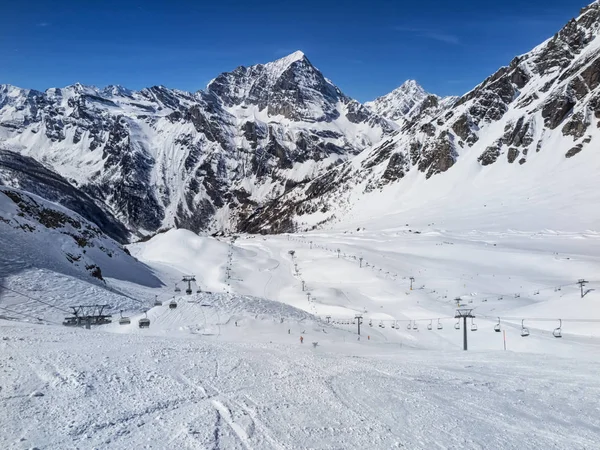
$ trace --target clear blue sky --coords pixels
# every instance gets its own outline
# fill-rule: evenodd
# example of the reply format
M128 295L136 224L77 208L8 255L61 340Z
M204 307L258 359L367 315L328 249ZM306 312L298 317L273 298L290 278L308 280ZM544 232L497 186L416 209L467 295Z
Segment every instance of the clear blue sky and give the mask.
M6 0L0 10L0 82L41 90L79 82L99 86L118 84L134 89L160 84L189 91L201 90L214 76L239 66L271 61L299 49L329 78L347 94L363 102L387 93L409 78L417 79L428 91L443 95L458 95L467 91L516 55L527 51L556 32L592 0L505 0L492 2L468 0L433 0L425 1L381 0L332 1L328 0L281 1L215 0L179 1L137 0L64 0Z

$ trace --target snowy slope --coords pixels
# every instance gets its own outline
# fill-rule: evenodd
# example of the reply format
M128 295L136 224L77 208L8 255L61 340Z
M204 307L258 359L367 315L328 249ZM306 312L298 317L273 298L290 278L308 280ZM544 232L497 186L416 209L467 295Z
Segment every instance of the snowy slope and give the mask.
M62 320L71 306L89 303L94 305L100 301L99 295L116 302L124 309L139 304L121 295L107 279L114 279L149 287L158 287L162 284L149 268L132 257L119 244L102 233L98 227L75 213L59 205L48 202L37 196L16 189L0 186L0 314L17 319L29 318L34 320L39 317L52 321Z
M4 448L50 447L147 448L402 448L533 449L550 447L580 449L595 448L600 439L596 400L600 392L597 376L600 351L598 292L594 290L581 299L573 281L584 275L595 289L600 282L599 237L546 234L454 232L403 228L389 231L319 232L303 235L257 237L242 235L234 242L199 236L184 230L171 230L129 248L153 269L167 287L151 287L110 279L111 284L150 301L130 310L131 325L112 324L90 330L0 321L3 379L0 398L10 408L0 409L0 445ZM454 296L474 309L478 331L468 331L470 353L462 352L462 330L454 330ZM174 282L194 270L202 286L225 287L234 293L174 294ZM352 320L357 311L365 317L360 341ZM509 351L503 351L503 334L492 330L499 315ZM149 329L138 329L137 322L148 308ZM551 336L562 317L563 338ZM162 306L150 307L154 293L164 300ZM520 338L521 318L532 334ZM167 306L172 295L179 305L174 310ZM413 291L409 289L410 275L415 277ZM362 269L353 257L363 257ZM107 291L95 296L109 300ZM302 280L311 294L302 291ZM0 293L1 306L7 293Z

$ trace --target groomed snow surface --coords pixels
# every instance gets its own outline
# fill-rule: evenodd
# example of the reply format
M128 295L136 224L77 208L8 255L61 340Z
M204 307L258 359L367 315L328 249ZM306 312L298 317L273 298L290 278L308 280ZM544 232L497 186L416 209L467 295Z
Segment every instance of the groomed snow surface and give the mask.
M597 233L451 230L404 224L393 227L377 227L281 236L240 236L236 239L200 237L186 230L173 230L128 248L164 285L140 284L123 269L104 284L45 260L43 268L26 255L1 258L0 315L0 448L295 449L405 448L410 449L600 449L600 278L600 238ZM61 326L63 310L78 303L110 303L114 323L89 330ZM463 330L455 330L456 302L472 310L476 318L468 323L469 352L462 351ZM186 295L182 275L196 275L192 295ZM150 329L139 329L137 323L148 311ZM584 299L576 282L582 277L588 281ZM120 310L132 320L130 325L117 324ZM364 316L359 341L354 315ZM552 336L562 318L561 339ZM521 338L523 324L531 334ZM164 304L153 307L155 295ZM501 332L493 331L500 317ZM168 308L174 298L178 308Z

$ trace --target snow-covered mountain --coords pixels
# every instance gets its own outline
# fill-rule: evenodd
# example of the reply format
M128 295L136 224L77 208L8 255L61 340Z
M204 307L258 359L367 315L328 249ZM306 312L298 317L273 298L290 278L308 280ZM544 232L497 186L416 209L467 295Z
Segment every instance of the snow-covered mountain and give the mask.
M542 193L546 210L523 208L550 219L559 210L568 210L575 198L597 205L600 199L589 183L595 179L600 163L595 150L600 144L600 4L595 2L581 10L578 18L570 21L555 35L529 52L514 59L472 90L446 107L434 106L421 109L409 119L403 122L401 131L313 181L288 193L250 218L244 225L245 230L274 232L299 228L307 228L376 214L386 214L399 208L418 207L422 216L432 210L440 199L465 202L476 198L481 205L500 192L505 202L522 196L526 202L533 193ZM579 219L596 217L586 210ZM505 209L504 214L516 213Z
M190 93L157 86L136 92L114 85L103 89L78 84L59 89L55 88L40 92L4 85L0 86L0 142L5 148L34 158L101 203L132 230L144 232L175 226L188 228L195 231L235 227L237 220L267 200L275 198L293 186L310 180L391 134L397 126L346 96L317 70L300 51L268 64L237 68L214 79L204 91Z
M133 258L126 249L104 234L100 228L83 217L66 208L24 191L0 185L0 243L2 250L0 257L0 285L7 277L16 277L20 274L32 270L32 265L39 270L47 270L97 283L102 282L106 276L156 287L161 286L160 282L145 265Z
M585 168L574 177L582 184L597 160L591 150L598 143L596 123L600 117L600 43L597 37L600 26L600 7L596 1L551 38L528 53L516 58L461 98L442 98L425 92L415 81L408 81L397 90L365 105L346 96L299 52L270 63L234 69L213 79L205 90L192 93L156 86L136 92L116 85L101 89L78 84L41 92L0 85L0 143L5 149L33 158L61 176L136 233L144 234L175 226L198 231L235 230L277 232L305 226L319 226L362 214L358 204L379 205L380 212L391 209L408 191L423 201L438 192L450 193L484 178L477 193L485 196L486 186L504 186L505 190L536 180L535 188L552 181L546 174L569 172L574 164ZM557 192L580 192L574 185L556 187Z
M433 107L444 109L451 107L458 97L448 97L442 98L436 95L427 92L414 80L406 80L401 86L389 93L370 102L366 102L365 106L375 113L379 115L394 121L401 121L405 119L409 120L420 114L425 110Z
M119 221L103 208L101 203L97 203L86 194L72 185L61 176L53 172L32 158L24 156L14 152L0 149L0 185L8 186L35 194L45 199L59 204L75 212L96 225L108 236L123 244L129 241L129 232Z

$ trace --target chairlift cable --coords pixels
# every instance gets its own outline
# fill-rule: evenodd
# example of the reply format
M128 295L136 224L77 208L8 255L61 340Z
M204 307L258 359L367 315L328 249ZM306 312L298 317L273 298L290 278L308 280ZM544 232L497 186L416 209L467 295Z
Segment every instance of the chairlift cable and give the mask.
M41 303L58 310L64 313L71 314L71 312L67 310L61 308L44 301L30 296L21 292L15 290L5 286L6 285L0 285L0 287L17 294L34 301Z
M6 311L10 313L15 314L34 319L39 322L39 321L43 321L49 323L57 325L61 325L59 323L45 319L33 316L29 314L13 310L0 306L0 309Z

